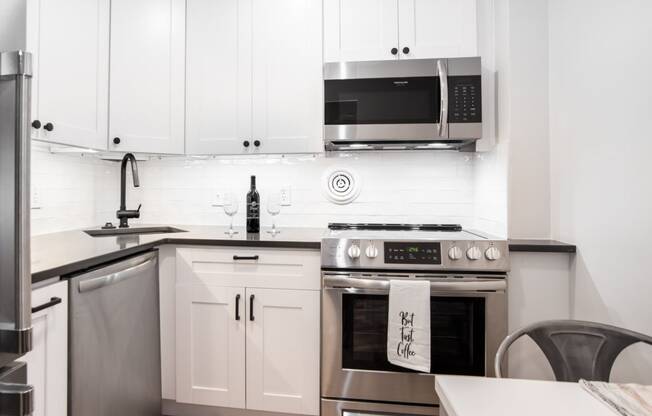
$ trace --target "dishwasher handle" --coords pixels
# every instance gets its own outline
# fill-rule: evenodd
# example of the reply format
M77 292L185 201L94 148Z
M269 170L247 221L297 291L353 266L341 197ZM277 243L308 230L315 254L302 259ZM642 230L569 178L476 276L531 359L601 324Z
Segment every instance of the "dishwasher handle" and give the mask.
M88 292L94 290L111 285L115 284L119 282L136 276L148 269L156 265L156 255L152 254L149 258L147 258L142 262L136 265L120 271L103 276L102 276L80 281L78 285L78 289L80 293Z

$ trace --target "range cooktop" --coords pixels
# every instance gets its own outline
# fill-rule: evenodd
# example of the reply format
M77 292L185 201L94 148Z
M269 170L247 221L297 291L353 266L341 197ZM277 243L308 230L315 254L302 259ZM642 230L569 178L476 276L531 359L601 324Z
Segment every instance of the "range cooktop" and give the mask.
M322 269L364 269L375 270L382 269L485 271L507 271L509 267L507 241L503 239L496 239L478 232L464 229L460 224L400 224L370 223L331 223L327 234L322 240Z

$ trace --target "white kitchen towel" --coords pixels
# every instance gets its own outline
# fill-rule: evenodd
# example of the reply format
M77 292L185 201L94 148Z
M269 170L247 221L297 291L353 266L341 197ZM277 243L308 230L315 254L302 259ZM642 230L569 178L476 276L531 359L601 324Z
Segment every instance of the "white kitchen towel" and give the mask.
M417 371L430 372L431 364L430 349L430 282L414 280L390 280L387 356L390 363Z

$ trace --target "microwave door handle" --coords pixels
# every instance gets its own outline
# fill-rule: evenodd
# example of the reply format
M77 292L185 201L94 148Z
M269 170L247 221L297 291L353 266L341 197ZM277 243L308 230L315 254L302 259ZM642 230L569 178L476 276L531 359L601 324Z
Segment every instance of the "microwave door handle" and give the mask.
M464 281L442 281L430 282L431 291L475 292L480 291L500 291L506 289L506 282L502 279L494 280ZM390 281L386 280L364 279L341 276L324 276L323 280L325 288L345 288L375 290L389 290L390 286Z
M446 62L442 59L437 60L437 67L440 84L440 97L441 95L440 106L439 132L439 137L448 137L448 112L449 108L448 83L448 76Z

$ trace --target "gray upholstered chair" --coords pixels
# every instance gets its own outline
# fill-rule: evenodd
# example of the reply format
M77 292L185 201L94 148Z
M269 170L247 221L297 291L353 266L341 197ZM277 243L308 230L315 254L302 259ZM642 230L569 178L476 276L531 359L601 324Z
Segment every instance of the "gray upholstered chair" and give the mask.
M628 346L640 342L652 345L652 337L632 331L608 325L591 322L572 320L553 320L540 322L520 329L506 337L499 347L495 360L495 369L496 377L501 378L502 374L501 367L507 350L516 340L525 335L529 336L543 352L551 366L557 381L563 381L576 382L580 379L608 382L613 365L618 355Z

